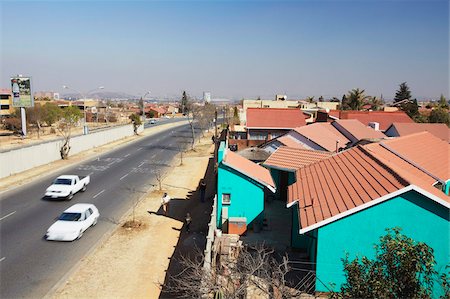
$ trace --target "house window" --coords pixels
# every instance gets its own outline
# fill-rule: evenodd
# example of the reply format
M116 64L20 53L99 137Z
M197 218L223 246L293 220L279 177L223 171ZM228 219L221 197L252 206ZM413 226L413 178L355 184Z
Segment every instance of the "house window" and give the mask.
M223 193L222 196L222 204L227 204L227 205L231 204L231 194L227 193Z

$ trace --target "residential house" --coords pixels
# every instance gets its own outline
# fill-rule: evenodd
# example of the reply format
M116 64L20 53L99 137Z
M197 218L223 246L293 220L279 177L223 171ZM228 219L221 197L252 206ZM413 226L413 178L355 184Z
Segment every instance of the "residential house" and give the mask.
M376 130L383 131L387 130L390 125L395 122L400 123L415 123L405 112L401 111L365 111L343 110L326 110L328 111L320 110L317 115L316 122L323 122L332 121L340 119L355 119L367 126L370 126Z
M330 157L334 154L332 152L312 150L297 148L293 148L285 146L281 146L276 150L270 156L263 164L263 166L269 169L276 186L276 194L274 198L284 200L287 198L287 194L288 186L293 184L296 180L296 174L298 170L305 166L322 160Z
M14 109L12 105L12 97L11 90L9 89L4 88L0 88L0 117L6 116L10 116L14 111Z
M147 116L154 115L151 117L158 118L159 118L163 116L167 113L167 110L165 108L152 105L150 106L146 106L145 108L145 112Z
M423 132L367 145L355 147L299 169L296 173L296 181L288 189L287 207L292 209L294 220L292 231L292 245L307 251L312 263L316 265L316 291L338 290L345 281L342 260L348 253L350 259L359 256L375 257L374 246L389 228L400 227L405 234L417 241L423 242L433 248L437 271L442 274L449 263L450 241L449 231L450 219L450 199L449 195L450 181L449 163L450 151L450 144L427 132Z
M383 133L372 128L362 123L358 120L354 119L338 119L340 120L333 121L332 125L350 141L352 146L353 145L360 141L365 139L372 140L377 140L382 139L387 137Z
M264 201L266 192L275 192L275 186L269 171L265 168L248 160L229 150L227 146L226 142L222 141L218 151L218 172L217 195L218 200L217 205L217 226L225 232L233 234L244 234L250 226L255 230L262 227L264 216Z
M300 109L263 108L247 108L247 122L246 126L247 132L247 140L259 140L262 142L275 138L289 131L294 128L306 125L305 121L305 117L303 113Z
M330 123L315 123L310 125L295 128L286 134L268 142L264 145L262 147L269 152L273 152L281 146L286 146L294 148L324 151L335 152L345 148L351 141L335 127ZM369 127L368 130L372 130Z
M391 137L395 137L404 136L415 133L422 132L426 131L441 139L445 141L450 141L450 129L446 124L434 123L394 123L385 131L385 135Z

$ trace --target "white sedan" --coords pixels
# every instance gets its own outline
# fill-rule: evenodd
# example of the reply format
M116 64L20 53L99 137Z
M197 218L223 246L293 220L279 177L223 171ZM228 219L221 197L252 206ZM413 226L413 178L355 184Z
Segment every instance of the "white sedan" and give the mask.
M100 215L98 209L92 204L78 203L65 210L54 224L50 226L45 236L47 240L62 241L72 241L76 239L79 239L88 228L96 224Z

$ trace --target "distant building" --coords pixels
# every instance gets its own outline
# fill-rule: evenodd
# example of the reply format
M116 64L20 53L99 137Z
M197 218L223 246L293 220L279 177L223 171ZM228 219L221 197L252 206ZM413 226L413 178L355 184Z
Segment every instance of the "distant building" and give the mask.
M55 100L59 100L60 98L60 97L59 93L51 91L39 91L34 93L34 98L47 98Z
M204 102L210 103L209 102L211 101L211 93L209 92L203 92L203 98Z
M12 97L11 90L9 89L4 88L0 88L0 116L9 116L14 112L14 108L12 106Z

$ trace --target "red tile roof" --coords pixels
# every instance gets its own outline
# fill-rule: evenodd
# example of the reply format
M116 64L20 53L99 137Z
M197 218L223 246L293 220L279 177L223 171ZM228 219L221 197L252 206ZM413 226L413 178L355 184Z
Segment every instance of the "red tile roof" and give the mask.
M406 181L378 163L363 150L361 146L340 153L329 158L302 168L297 173L297 181L288 188L289 205L298 200L299 217L302 229L306 228L371 201L396 191L408 185Z
M246 114L247 112L247 122L246 127L249 129L255 129L259 128L264 129L290 129L306 125L305 117L301 109L296 109L269 108L248 108Z
M283 170L294 171L308 165L330 157L332 153L323 151L319 151L286 147L287 146L281 146L264 162L264 166L271 168L281 169Z
M421 132L419 133L413 134L380 142L381 146L410 164L418 166L433 176L443 181L450 179L450 169L449 165L450 153L450 146L448 143L428 132Z
M9 94L10 96L11 92L11 89L4 88L0 88L0 94Z
M304 148L304 146L302 144L295 140L295 138L289 134L285 134L287 135L284 135L275 139L276 140L277 140L284 145L293 148Z
M229 150L226 150L222 163L234 169L250 178L254 179L274 192L275 188L275 185L269 171L265 168L251 161L246 159L235 153Z
M326 150L332 152L336 152L336 143L338 140L338 148L344 148L350 141L341 133L330 123L315 123L310 125L297 128L294 129L296 132L310 140Z
M413 121L405 112L401 111L390 112L382 111L340 111L339 119L356 119L365 125L367 125L371 122L377 122L380 126L380 130L385 131L392 123L396 122L409 123L413 123Z
M446 124L430 123L393 123L385 132L395 129L399 136L403 136L411 134L420 132L427 131L439 138L446 141L450 141L450 128ZM390 136L392 137L398 137L397 136Z
M363 124L359 121L355 119L349 119L341 120L341 119L333 122L332 124L340 130L340 126L341 127L350 134L357 140L368 139L374 139L387 138L384 134L369 127Z
M288 206L298 201L299 215L302 233L336 220L402 193L413 189L424 194L448 208L450 207L450 197L433 186L435 181L434 174L449 179L448 164L450 145L428 133L421 133L384 141L356 147L335 155L328 159L312 164L300 169L297 173L297 182L288 188ZM436 163L433 159L438 160L441 164Z

